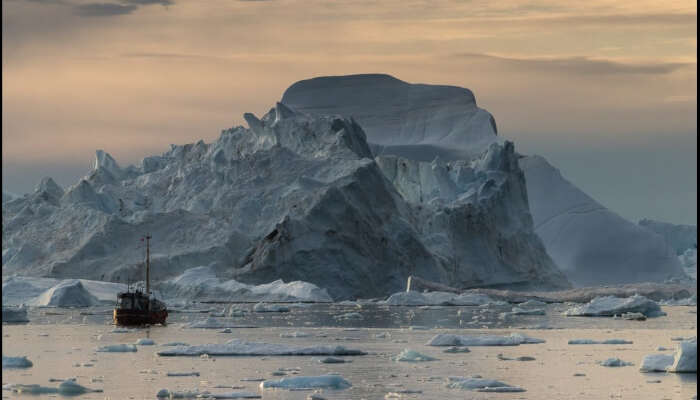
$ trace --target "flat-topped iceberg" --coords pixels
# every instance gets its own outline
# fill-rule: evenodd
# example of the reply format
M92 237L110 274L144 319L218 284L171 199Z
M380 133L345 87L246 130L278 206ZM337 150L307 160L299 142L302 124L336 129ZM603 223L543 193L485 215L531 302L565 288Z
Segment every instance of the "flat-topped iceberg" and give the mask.
M534 338L518 333L514 333L509 336L484 335L476 336L467 336L452 334L437 334L425 344L431 346L516 346L522 344L528 344L545 343L543 339Z
M627 313L640 313L647 317L656 317L666 315L657 303L643 296L635 295L627 298L622 298L611 296L597 297L586 304L569 308L565 313L566 316L608 316L610 317Z
M99 352L136 352L137 350L136 346L135 345L125 344L117 344L113 345L108 345L99 347L94 351Z
M387 300L382 303L394 306L421 306L426 305L465 306L476 306L490 303L495 301L488 296L476 293L470 293L458 294L446 292L427 292L423 293L412 291L400 292L392 294Z
M282 344L275 344L255 342L246 342L239 339L233 339L223 344L210 344L187 346L174 346L171 348L161 350L156 353L160 356L199 356L203 354L222 356L280 356L303 355L322 355L341 356L364 355L367 354L363 351L352 349L348 349L342 346L319 345L311 346L297 346Z
M336 389L345 389L351 387L351 383L346 380L341 376L337 375L323 375L319 376L305 376L289 377L278 380L261 382L260 387L262 389L278 388L283 389L313 389L317 388Z

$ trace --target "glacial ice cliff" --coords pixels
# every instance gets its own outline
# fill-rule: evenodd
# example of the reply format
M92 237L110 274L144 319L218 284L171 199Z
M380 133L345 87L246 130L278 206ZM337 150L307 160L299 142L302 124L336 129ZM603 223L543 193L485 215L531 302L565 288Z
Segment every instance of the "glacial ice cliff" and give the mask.
M93 171L65 191L50 178L42 180L33 194L3 203L3 275L24 275L133 282L142 278L143 247L138 240L146 231L152 235L152 280L172 278L195 266L208 266L218 277L255 285L276 280L311 282L326 290L336 299L383 296L403 289L409 275L457 286L531 287L558 288L569 286L532 230L524 183L512 144L491 141L474 160L444 163L437 160L427 163L393 157L374 159L362 128L355 120L334 116L308 116L279 103L261 119L245 113L248 128L237 127L223 131L216 142L173 145L165 154L144 158L140 164L122 167L106 152L98 150Z
M288 88L281 99L284 103L316 116L330 113L351 116L363 126L370 144L380 160L389 153L413 160L409 165L424 165L413 175L423 177L430 163L420 164L416 161L432 161L436 156L443 162L457 163L461 160L469 160L502 140L496 136L496 126L490 113L477 107L473 94L467 89L436 85L410 84L387 75L353 75L316 78L299 81ZM601 205L562 177L558 170L540 156L522 157L518 161L527 182L527 196L535 231L543 241L548 253L557 265L576 286L653 281L684 276L679 261L661 237L623 218ZM446 178L436 175L432 179L428 196L433 202L437 198L454 199L455 195ZM415 178L399 181L398 190L410 201L420 201L426 191ZM522 205L523 201L509 201L510 206Z

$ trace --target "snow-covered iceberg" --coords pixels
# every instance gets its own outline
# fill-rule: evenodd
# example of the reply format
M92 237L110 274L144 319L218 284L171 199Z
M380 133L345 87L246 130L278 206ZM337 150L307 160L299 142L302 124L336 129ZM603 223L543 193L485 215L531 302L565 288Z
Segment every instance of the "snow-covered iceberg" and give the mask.
M674 251L661 236L620 216L606 208L563 177L560 171L540 156L529 156L518 159L519 164L525 174L528 198L536 232L542 239L548 253L575 286L588 286L637 282L660 282L671 277L685 277L684 273Z
M396 183L400 192L415 200L421 197L431 200L437 197L449 199L451 195L450 182L438 173L440 163L471 159L494 144L502 141L497 134L495 119L486 111L477 107L474 94L467 89L447 86L407 83L387 75L372 74L322 77L299 81L286 90L281 102L313 115L335 114L351 116L363 126L373 150L380 160L389 155L399 157L400 174L393 173L396 162L391 162L391 168L383 169L389 179ZM517 163L522 170L526 184L524 201L529 204L535 231L543 241L549 255L576 286L649 281L662 281L668 277L684 275L674 252L660 236L610 211L562 177L558 170L540 156L518 157ZM436 157L441 161L430 165ZM511 207L518 203L511 200Z
M125 284L79 279L60 279L20 276L3 276L2 295L3 305L14 305L25 304L37 306L70 307L87 307L102 304L113 304L118 293L126 290Z
M433 361L437 360L436 358L426 355L420 353L416 351L409 349L405 349L392 359L395 361L400 362L414 362Z
M223 356L277 356L300 355L325 355L342 356L363 355L367 353L353 349L348 349L342 346L328 346L324 345L306 346L298 346L283 344L275 344L255 342L246 342L239 339L234 339L222 344L210 344L187 346L174 346L171 348L160 350L156 353L160 356L198 356L203 354Z
M565 316L586 316L590 317L619 315L627 313L640 313L647 317L656 317L666 315L657 303L642 296L635 295L627 298L620 298L612 296L597 297L585 304L572 307L565 312Z
M235 282L248 285L305 281L324 289L336 300L385 296L403 289L409 275L454 286L541 287L560 288L569 286L533 231L522 172L512 143L497 143L492 116L476 107L473 95L465 89L453 88L448 96L440 96L450 105L451 115L437 118L435 127L455 126L454 135L437 134L426 141L446 146L469 141L460 136L467 131L486 141L475 148L474 159L450 162L409 160L402 157L374 157L362 127L351 117L309 115L279 103L261 118L245 113L247 126L224 130L215 142L176 145L161 155L146 157L140 164L122 167L106 152L97 151L94 169L73 186L64 189L47 179L29 196L3 204L3 273L124 282L141 274L142 252L133 250L145 230L152 234L152 281L168 281L195 266L210 266L219 281L207 281L216 288L237 291ZM283 295L297 290L287 285Z

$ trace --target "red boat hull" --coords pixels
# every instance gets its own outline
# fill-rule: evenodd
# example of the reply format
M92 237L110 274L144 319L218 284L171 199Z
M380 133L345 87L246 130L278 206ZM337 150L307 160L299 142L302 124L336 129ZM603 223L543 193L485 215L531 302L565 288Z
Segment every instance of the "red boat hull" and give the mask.
M167 310L155 311L148 312L144 311L123 310L115 309L113 314L114 324L121 326L139 326L144 325L165 324L168 314Z

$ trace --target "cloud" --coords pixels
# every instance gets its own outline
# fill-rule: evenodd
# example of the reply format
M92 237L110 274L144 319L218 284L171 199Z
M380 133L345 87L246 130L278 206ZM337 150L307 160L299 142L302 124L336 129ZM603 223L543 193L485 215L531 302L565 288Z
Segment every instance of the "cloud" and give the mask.
M167 6L175 3L171 0L122 0L123 3L135 5L148 5L159 4L163 6Z
M676 63L666 62L645 64L641 63L622 63L615 61L603 59L594 59L587 57L533 58L516 58L474 53L460 53L453 56L466 58L488 60L523 69L544 72L557 72L570 74L593 75L641 74L669 74L681 68L693 65L689 63Z
M78 5L74 7L74 10L77 15L84 17L105 17L129 14L136 10L139 7L135 5L125 5L114 3L87 3L89 4Z

